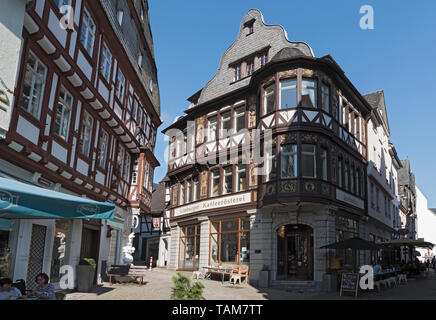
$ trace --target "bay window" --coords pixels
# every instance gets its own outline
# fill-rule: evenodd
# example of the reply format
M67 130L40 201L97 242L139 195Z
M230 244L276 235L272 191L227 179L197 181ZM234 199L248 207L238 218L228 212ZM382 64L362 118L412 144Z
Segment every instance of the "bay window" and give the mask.
M192 183L193 182L189 181L187 183L187 193L186 200L187 198L187 203L190 203L192 200Z
M273 84L265 88L264 93L264 114L267 114L274 111L275 107L276 89L275 84Z
M298 96L297 91L297 82L296 78L291 80L282 80L280 83L280 109L284 109L293 108L297 106L297 100Z
M330 107L330 87L324 84L323 83L321 88L322 104L322 108L325 112L329 113L331 112Z
M180 206L185 204L185 186L183 181L180 185L180 197L179 204Z
M353 193L355 193L355 187L354 189L355 185L354 187L355 181L355 170L354 166L351 166L350 175L350 191Z
M23 93L23 102L22 107L28 112L34 116L34 117L39 118L40 111L42 106L42 102L45 88L45 81L47 74L47 68L31 51L27 60L26 67L26 71L24 80Z
M324 181L328 181L328 154L327 149L323 148L321 150L321 172L322 170L321 176Z
M349 164L347 163L345 163L345 173L344 177L345 183L345 188L348 192L349 190Z
M298 157L297 152L297 145L284 145L286 146L281 146L281 178L284 179L288 179L297 177L297 161Z
M121 143L119 143L118 151L117 164L118 168L118 172L121 178L123 176L124 170L125 151L125 150L121 145Z
M66 141L68 140L72 107L73 102L73 98L69 92L62 86L60 90L56 112L55 124L54 129L55 133Z
M302 102L301 100L302 107L316 108L317 90L316 82L312 80L307 80L303 79L302 82L301 94L302 96Z
M193 184L193 201L197 201L198 199L199 185L199 181L197 180L193 182L194 186Z
M343 186L343 162L342 158L338 158L338 185L341 189Z
M315 145L302 144L302 174L303 178L316 178L316 151L315 153L316 148Z
M265 175L265 182L268 182L276 179L277 164L276 151L276 146L272 146L272 148L271 153L267 153L266 156L266 162L265 166L266 170Z

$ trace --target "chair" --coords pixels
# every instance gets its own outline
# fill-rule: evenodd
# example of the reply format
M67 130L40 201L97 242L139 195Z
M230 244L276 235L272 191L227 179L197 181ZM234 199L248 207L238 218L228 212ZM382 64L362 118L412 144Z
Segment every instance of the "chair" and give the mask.
M239 272L241 276L241 278L244 278L245 276L245 284L249 283L248 282L249 267L243 265L239 267Z
M237 267L233 267L231 274L231 282L233 281L234 286L238 280L240 285L241 283L241 279L240 268L236 266Z
M55 292L56 301L57 300L65 300L66 298L66 294L65 294L61 292Z
M21 279L20 279L11 285L16 288L20 291L22 295L26 295L28 293L26 292L31 292L31 290L26 290L26 285L25 280Z
M398 283L401 284L403 282L407 284L407 275L405 274L399 274L398 277Z
M193 271L192 276L193 280L194 278L198 280L199 279L203 278L202 272L200 271Z

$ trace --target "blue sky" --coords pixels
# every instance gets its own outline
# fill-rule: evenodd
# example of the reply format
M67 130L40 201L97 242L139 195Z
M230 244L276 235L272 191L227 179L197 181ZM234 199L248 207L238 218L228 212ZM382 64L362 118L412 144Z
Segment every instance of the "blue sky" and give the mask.
M203 87L216 74L222 54L233 42L238 34L240 22L249 9L256 8L262 12L266 23L283 25L290 41L303 41L310 45L318 58L330 53L362 95L381 89L385 92L391 134L390 139L395 146L401 159L410 158L417 184L429 200L429 207L436 207L436 79L432 75L436 69L436 0L424 0L411 2L388 0L379 1L361 0L316 0L294 1L273 0L265 1L192 0L188 1L170 0L149 0L151 25L154 40L160 90L163 125L159 128L159 132L171 124L176 116L183 115L189 104L186 99ZM159 182L166 174L167 166L164 157L167 145L162 134L159 134L155 153L162 166L155 171L155 182ZM362 30L359 24L361 17L360 8L365 5L373 5L375 16L375 30Z

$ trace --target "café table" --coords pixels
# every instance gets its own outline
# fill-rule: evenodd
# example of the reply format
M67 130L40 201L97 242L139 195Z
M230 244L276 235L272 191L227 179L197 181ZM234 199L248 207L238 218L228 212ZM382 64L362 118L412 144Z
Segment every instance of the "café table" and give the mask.
M209 270L221 272L222 276L222 284L224 284L225 273L228 271L232 272L231 271L234 269L229 267L213 266L205 266L207 267L203 267L203 280L210 280L210 273L206 275L208 269ZM231 276L229 276L229 283L231 283Z

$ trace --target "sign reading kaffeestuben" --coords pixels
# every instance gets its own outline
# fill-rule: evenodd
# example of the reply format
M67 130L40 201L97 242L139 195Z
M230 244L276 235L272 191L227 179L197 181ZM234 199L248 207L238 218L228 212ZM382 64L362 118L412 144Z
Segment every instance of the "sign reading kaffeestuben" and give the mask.
M174 217L178 216L191 213L207 210L237 205L249 203L251 202L251 192L240 194L231 196L223 197L216 199L206 200L190 205L174 209Z

